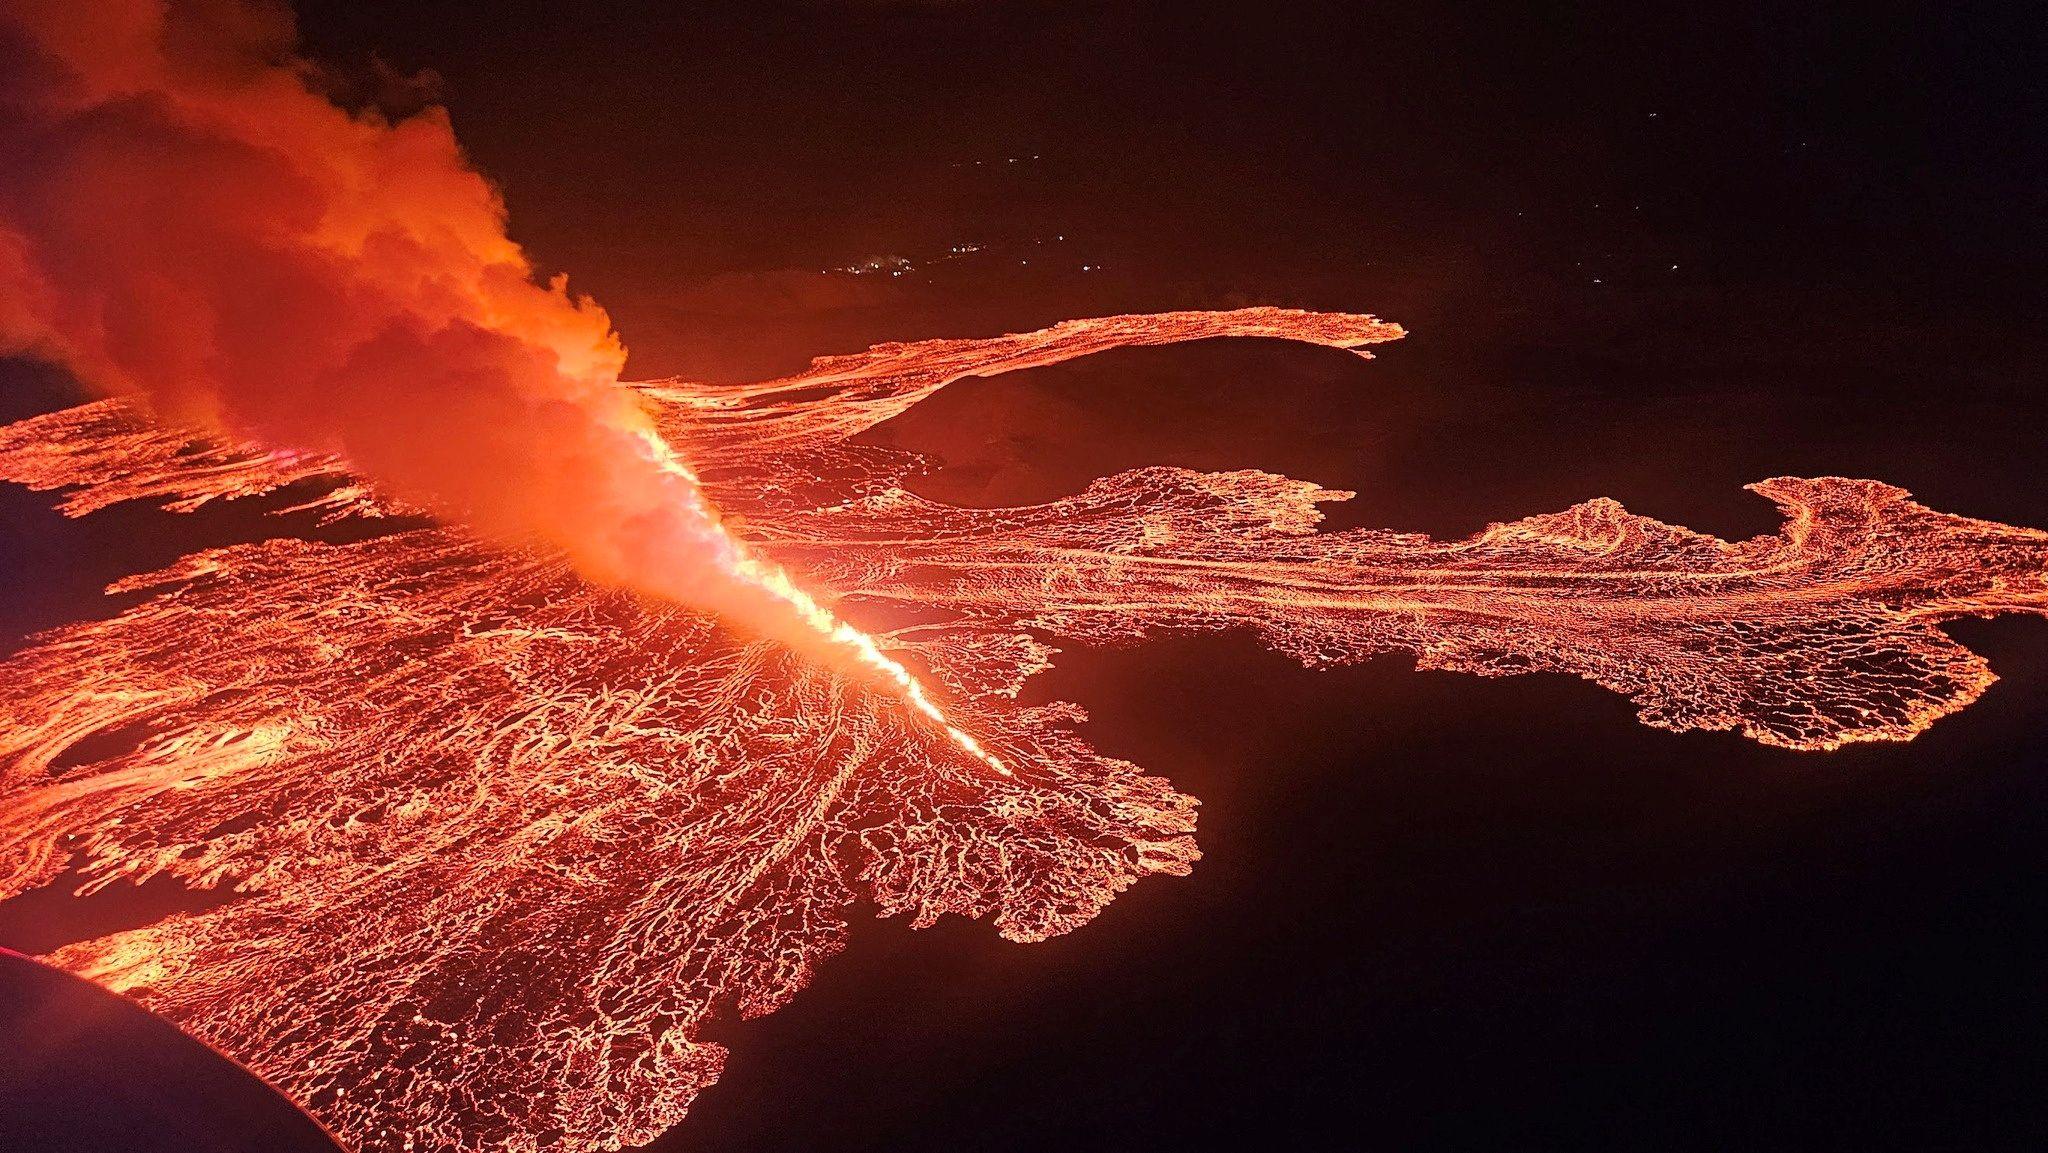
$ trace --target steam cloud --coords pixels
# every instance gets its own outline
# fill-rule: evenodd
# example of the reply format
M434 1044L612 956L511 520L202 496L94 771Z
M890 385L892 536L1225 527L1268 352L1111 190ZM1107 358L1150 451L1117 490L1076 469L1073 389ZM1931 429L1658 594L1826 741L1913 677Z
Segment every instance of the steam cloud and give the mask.
M744 563L690 474L662 445L631 393L616 384L626 355L603 310L556 278L544 286L505 229L505 209L491 185L468 164L440 107L392 122L377 111L346 112L317 91L319 71L295 55L292 13L268 0L0 0L0 274L0 351L53 359L97 391L144 397L161 417L284 450L336 452L389 493L502 540L539 540L564 550L588 577L731 614L786 640L806 633L785 604L734 572Z

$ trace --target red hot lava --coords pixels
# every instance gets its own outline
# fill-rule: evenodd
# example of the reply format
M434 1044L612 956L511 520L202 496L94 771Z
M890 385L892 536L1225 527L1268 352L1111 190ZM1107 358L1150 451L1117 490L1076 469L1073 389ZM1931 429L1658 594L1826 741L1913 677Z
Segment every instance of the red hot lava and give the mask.
M947 913L990 917L1003 935L1025 942L1076 929L1139 877L1185 873L1194 861L1192 798L1081 741L1073 707L1016 705L1020 683L1049 664L1052 640L1123 641L1153 632L1244 628L1311 666L1406 650L1427 667L1491 674L1567 670L1630 696L1657 727L1728 729L1793 749L1908 738L1981 694L1993 674L1936 626L1956 616L2048 611L2048 534L1935 512L1877 481L1778 478L1753 486L1787 515L1779 533L1731 543L1635 515L1604 499L1451 540L1376 531L1317 532L1318 505L1349 495L1266 473L1138 469L1046 506L954 509L906 492L917 458L849 440L962 377L1021 369L1127 345L1249 334L1356 348L1401 335L1372 317L1264 309L1079 320L1016 336L882 346L761 385L640 385L659 433L697 461L710 499L743 514L748 547L841 593L848 616L915 604L918 622L875 635L878 646L931 668L960 725L998 753L1014 775L993 774L877 680L726 628L703 610L642 599L585 579L555 551L506 549L456 527L416 528L345 546L285 539L208 551L115 587L154 594L110 620L64 628L8 662L0 738L0 895L42 885L76 862L96 886L169 874L192 886L239 888L232 904L60 949L51 960L129 994L283 1087L357 1149L532 1149L545 1131L588 1151L652 1139L720 1072L724 1050L700 1036L714 1005L756 1016L782 1005L844 938L844 909L859 894L921 926ZM73 514L136 498L190 507L332 473L331 516L372 516L392 505L333 460L193 441L106 400L0 429L0 478L69 492ZM86 736L118 729L149 734L128 750L58 770Z

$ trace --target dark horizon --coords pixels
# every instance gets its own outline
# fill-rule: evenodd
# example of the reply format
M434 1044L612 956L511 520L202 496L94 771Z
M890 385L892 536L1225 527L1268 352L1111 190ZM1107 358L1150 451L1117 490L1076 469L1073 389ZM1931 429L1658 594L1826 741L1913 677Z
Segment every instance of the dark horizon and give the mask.
M1581 6L1484 15L1451 5L1270 7L1210 13L1153 5L792 0L751 6L352 4L299 0L301 50L336 69L339 95L407 111L423 93L389 78L428 70L471 160L503 190L513 238L607 308L630 351L625 376L750 380L884 340L982 335L1119 312L1272 304L1372 312L1409 329L1366 362L1336 350L1245 339L1133 350L957 385L865 438L933 456L918 493L977 508L1051 500L1128 467L1259 468L1359 493L1327 522L1456 536L1598 496L1732 541L1778 530L1778 512L1741 486L1778 475L1867 477L1900 485L1942 511L2047 528L2047 27L2025 6L1875 5L1837 13ZM1202 800L1193 875L1144 879L1074 934L1023 946L958 917L917 933L855 905L850 942L786 1008L705 1031L732 1051L724 1075L651 1150L1365 1148L2039 1148L2048 1138L2039 1074L2048 1051L2048 919L2038 895L2048 831L2040 720L2048 706L2048 625L2015 616L1946 625L2003 679L1913 741L1807 754L1640 725L1627 700L1569 676L1418 673L1407 656L1312 673L1239 633L1153 638L1119 650L1069 644L1023 699L1085 703L1087 739ZM363 533L263 515L290 493L179 516L133 505L66 521L48 495L0 487L0 655L41 630L114 612L104 584L195 550L268 535ZM0 904L0 945L33 953L230 897L152 885L73 900L63 881ZM81 1150L77 1105L40 1107L0 1074L0 1145ZM0 364L0 421L84 400L56 370ZM174 1051L134 1025L82 1038L71 1055ZM179 1105L124 1100L140 1131ZM24 985L0 983L26 1021Z

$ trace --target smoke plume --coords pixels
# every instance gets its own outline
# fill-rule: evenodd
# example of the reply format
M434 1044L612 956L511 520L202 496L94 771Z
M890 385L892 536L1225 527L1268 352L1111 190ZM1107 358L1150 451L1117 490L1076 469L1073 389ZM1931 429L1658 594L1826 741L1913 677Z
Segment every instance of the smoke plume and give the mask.
M669 452L618 377L626 354L602 310L559 277L544 285L505 230L505 209L491 185L468 164L440 107L398 119L341 108L321 94L317 69L295 55L291 12L264 0L0 0L0 263L0 350L58 361L96 391L144 398L160 418L281 449L338 453L386 492L502 540L541 541L563 550L587 576L734 615L785 640L812 632L781 594L762 590L688 471Z

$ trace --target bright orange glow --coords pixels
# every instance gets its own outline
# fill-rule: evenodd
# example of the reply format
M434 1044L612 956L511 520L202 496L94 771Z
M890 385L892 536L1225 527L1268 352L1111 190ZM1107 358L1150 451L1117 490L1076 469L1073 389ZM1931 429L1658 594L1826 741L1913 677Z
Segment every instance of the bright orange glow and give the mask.
M718 523L721 563L803 627L788 638L585 576L553 549L514 548L457 527L413 528L342 546L287 538L205 551L114 586L143 598L110 618L54 631L0 668L0 896L47 884L75 865L90 888L159 876L240 893L232 903L59 949L52 961L124 992L280 1085L356 1149L536 1150L544 1132L575 1152L649 1141L720 1075L725 1051L702 1036L714 1011L759 1015L783 1005L844 941L846 909L860 898L923 927L948 914L989 918L1005 937L1030 942L1078 928L1139 878L1186 873L1196 860L1193 798L1082 741L1074 705L1019 705L1016 692L1066 643L1118 643L1165 631L1241 629L1311 666L1408 651L1424 667L1498 676L1537 669L1572 672L1630 697L1648 725L1726 730L1798 750L1909 738L1983 693L1994 674L1936 626L1956 616L2048 611L2048 534L1934 511L1873 480L1775 478L1752 487L1786 513L1780 532L1732 543L1630 513L1608 499L1496 525L1462 541L1372 530L1318 532L1319 505L1349 495L1266 473L1136 469L1039 507L953 509L907 491L917 459L852 439L954 382L1128 346L1248 334L1358 349L1402 334L1373 317L1262 309L1086 319L1007 337L885 345L759 385L641 384L644 450L736 519ZM404 506L330 457L203 444L111 399L0 428L0 478L67 493L73 515L134 499L190 508L325 477L336 487L313 503L329 517L375 516ZM829 611L784 573L840 597ZM945 695L943 717L910 665Z
M905 667L730 536L698 482L617 380L626 355L601 308L569 294L563 277L541 286L523 252L506 236L503 204L466 159L438 108L392 124L375 112L349 113L307 85L310 71L289 59L291 16L272 3L164 4L149 0L113 0L91 5L21 0L0 9L0 35L10 54L35 57L4 111L9 141L33 140L0 193L0 351L27 350L65 365L95 389L145 398L157 414L226 439L265 444L281 461L338 454L383 493L502 542L556 548L586 577L708 610L816 655L871 668L970 756L1001 772L1001 762L953 723Z
M975 738L950 722L921 685L901 663L886 655L872 638L829 612L795 584L779 566L743 554L735 567L743 578L758 584L789 604L827 640L847 651L863 665L879 673L900 690L909 704L940 727L958 747L1004 775L1012 775L999 759L985 751Z
M974 737L952 723L923 686L903 664L884 653L874 639L835 615L796 583L783 568L754 554L743 542L731 535L714 515L707 517L717 533L719 563L737 580L768 595L814 635L810 638L796 637L801 648L807 638L823 643L828 655L845 660L880 675L900 692L906 703L939 727L962 751L1000 773L1011 775L1000 759L985 750ZM700 482L655 430L643 430L644 441L659 467L683 478L689 491L697 491Z

